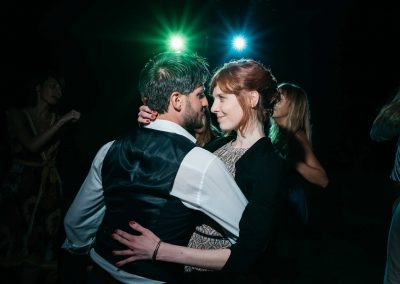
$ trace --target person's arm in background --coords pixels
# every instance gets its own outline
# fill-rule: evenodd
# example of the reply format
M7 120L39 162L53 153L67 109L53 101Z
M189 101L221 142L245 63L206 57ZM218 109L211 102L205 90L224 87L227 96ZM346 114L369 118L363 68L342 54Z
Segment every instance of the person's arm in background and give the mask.
M314 184L324 188L328 185L329 181L327 174L315 155L310 144L304 131L298 131L295 135L295 139L302 154L302 158L298 160L292 162L295 168L305 179Z
M20 110L12 109L7 112L7 117L9 121L10 125L14 130L18 139L22 145L32 152L39 152L42 148L49 140L53 138L56 133L61 129L63 125L70 121L74 122L79 120L80 116L80 113L74 110L69 112L63 116L51 126L43 132L37 135L33 135L24 113Z
M378 115L375 119L372 125L370 132L370 136L372 140L379 142L388 140L392 138L400 135L400 101L395 101L384 106L380 111Z

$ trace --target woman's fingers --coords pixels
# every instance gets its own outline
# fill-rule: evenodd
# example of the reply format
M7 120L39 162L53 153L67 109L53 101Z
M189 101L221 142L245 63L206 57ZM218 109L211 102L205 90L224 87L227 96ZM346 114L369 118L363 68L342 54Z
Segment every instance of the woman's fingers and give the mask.
M146 125L153 121L157 118L158 114L156 111L152 111L147 105L143 105L139 107L138 119L138 123L141 124Z
M129 262L137 260L151 259L152 255L157 244L161 240L153 232L142 226L134 221L130 221L129 226L135 231L139 233L139 235L133 235L119 229L116 229L112 235L112 238L128 248L130 249L117 250L113 251L113 255L127 256L131 256L125 260L119 262L117 263L121 266Z
M135 254L134 251L135 250L127 249L125 250L116 250L112 251L113 256L114 255L127 256L133 256Z
M151 240L155 242L157 242L161 239L159 237L155 235L152 231L142 226L136 222L134 221L130 221L129 224L130 227L136 231L140 233L149 240Z
M139 113L139 117L143 118L144 119L152 119L152 114L147 112L141 111Z
M139 107L139 116L142 116L144 118L152 119L154 120L158 115L159 114L155 111L151 110L148 106L144 105L143 105Z
M129 242L133 241L135 238L135 236L128 233L124 231L117 229L114 232L113 236L114 238L118 238L117 240L119 241L121 239L125 240Z
M140 260L134 256L133 256L131 257L130 257L121 261L117 262L116 265L118 267L120 267L128 263L132 262L136 260Z
M134 238L134 236L121 230L117 230L119 229L115 230L113 234L112 235L113 238L119 242L129 247L130 247L130 242L133 242Z
M130 227L136 231L143 234L144 232L145 234L146 229L138 223L134 221L130 221L129 224Z
M152 114L152 110L146 105L143 105L139 107L139 110L143 112L145 112L151 114Z
M146 125L150 123L150 120L146 118L144 118L139 114L138 118L138 122L139 124L143 124Z

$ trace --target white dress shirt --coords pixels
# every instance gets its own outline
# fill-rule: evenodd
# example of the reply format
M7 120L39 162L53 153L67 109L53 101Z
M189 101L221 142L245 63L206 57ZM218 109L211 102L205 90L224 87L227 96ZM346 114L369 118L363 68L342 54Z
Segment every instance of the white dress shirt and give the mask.
M180 199L186 207L203 212L221 225L226 232L230 240L234 243L239 234L239 222L244 209L247 204L247 200L227 170L223 162L215 155L199 147L195 147L185 156L179 168L170 194ZM101 147L94 159L89 172L78 193L65 216L64 223L66 239L62 247L73 253L87 253L90 249L90 256L97 264L110 273L118 280L124 283L141 283L145 284L156 283L164 283L125 272L107 261L94 251L91 247L95 239L95 236L104 216L105 210L101 176L102 161L113 143L113 141ZM179 134L195 142L195 138L179 125L170 121L158 119L145 127L157 130Z

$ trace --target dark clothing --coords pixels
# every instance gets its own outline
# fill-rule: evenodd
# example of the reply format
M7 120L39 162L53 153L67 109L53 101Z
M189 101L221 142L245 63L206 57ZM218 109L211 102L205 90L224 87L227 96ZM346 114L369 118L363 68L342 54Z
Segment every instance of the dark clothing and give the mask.
M112 255L111 251L124 249L125 247L112 239L112 233L117 228L134 233L128 225L130 220L134 220L151 230L166 242L178 245L186 246L191 235L199 221L197 212L186 207L181 200L170 195L174 180L181 163L186 154L197 145L180 135L151 129L139 129L130 135L115 141L104 158L102 170L102 182L106 207L105 216L96 236L95 251L112 264L116 262L122 257ZM120 267L126 272L161 281L171 281L184 270L182 265L163 262L139 261Z
M269 267L258 267L267 263L273 262L273 256L269 253L273 248L284 201L285 197L283 183L283 176L286 170L286 163L275 151L269 139L265 137L259 140L251 147L246 152L236 163L236 171L235 180L246 197L249 202L244 212L240 221L240 234L237 243L231 246L231 254L225 266L221 271L194 273L185 273L183 283L241 283L250 281L249 278L255 280L251 283L255 283L262 280L256 275L261 274L265 274ZM208 150L213 151L217 149L229 141L229 138L224 137L214 141L207 146Z
M240 236L237 243L231 247L231 254L223 270L229 272L250 271L253 267L257 260L269 246L273 240L275 236L284 196L283 185L284 161L275 151L269 139L265 137L256 142L236 163L236 176L235 180L249 201L240 221Z

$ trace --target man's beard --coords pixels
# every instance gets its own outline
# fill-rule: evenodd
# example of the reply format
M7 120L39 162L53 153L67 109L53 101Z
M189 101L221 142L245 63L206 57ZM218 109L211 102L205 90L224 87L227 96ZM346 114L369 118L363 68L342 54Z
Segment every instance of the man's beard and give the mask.
M193 133L195 129L202 128L204 124L204 120L203 117L204 116L206 115L201 111L200 113L195 112L191 107L188 107L184 116L183 121L183 127L190 132Z

